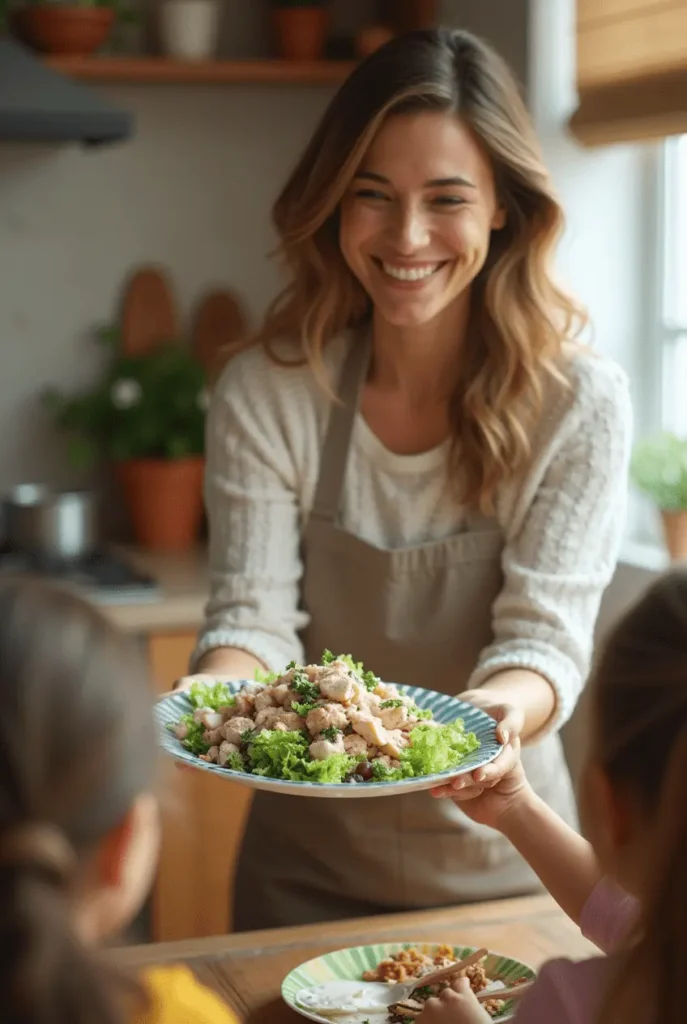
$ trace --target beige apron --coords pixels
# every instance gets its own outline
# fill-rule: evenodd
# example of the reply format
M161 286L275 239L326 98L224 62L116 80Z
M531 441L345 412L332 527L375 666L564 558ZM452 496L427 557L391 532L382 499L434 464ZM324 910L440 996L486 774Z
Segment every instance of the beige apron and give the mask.
M501 557L504 538L494 519L468 514L453 537L407 549L381 550L342 530L337 524L348 451L360 393L367 372L369 346L362 342L353 345L343 368L338 392L343 404L332 407L313 509L304 534L303 604L312 619L303 639L308 660L318 662L324 649L351 654L386 680L457 694L465 688L482 649L492 641L492 605L502 586ZM536 878L503 836L471 822L450 800L436 800L426 793L374 799L319 799L258 793L251 812L237 872L234 925L238 931L339 919L501 897L536 889ZM569 821L575 820L571 787L558 736L551 736L523 754L531 782L544 799Z

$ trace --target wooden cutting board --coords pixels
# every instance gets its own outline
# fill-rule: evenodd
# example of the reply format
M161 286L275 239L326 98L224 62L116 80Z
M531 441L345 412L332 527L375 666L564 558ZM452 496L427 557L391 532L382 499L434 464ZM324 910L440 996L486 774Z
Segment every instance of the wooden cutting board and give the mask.
M131 275L125 286L121 314L122 350L126 355L141 355L162 344L177 340L180 336L180 326L175 295L168 275L162 268L152 266L139 268Z
M247 330L247 320L243 306L237 295L229 289L209 292L201 300L196 310L193 322L191 338L192 349L205 368L210 386L214 384L228 358L238 343L245 337Z

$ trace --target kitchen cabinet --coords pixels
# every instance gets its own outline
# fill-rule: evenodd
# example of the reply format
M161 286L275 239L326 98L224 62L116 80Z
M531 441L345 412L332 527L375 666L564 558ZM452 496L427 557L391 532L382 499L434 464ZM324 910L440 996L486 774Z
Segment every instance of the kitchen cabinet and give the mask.
M157 942L224 934L230 930L232 881L251 796L249 788L221 780L199 771L178 769L169 759L163 759L160 784L163 813L163 837L161 855L152 901L151 939ZM151 632L146 641L149 662L159 693L169 690L175 680L185 673L196 638L195 632Z
M583 142L599 143L651 138L687 131L687 0L577 0L577 79L579 107L571 122L573 130Z

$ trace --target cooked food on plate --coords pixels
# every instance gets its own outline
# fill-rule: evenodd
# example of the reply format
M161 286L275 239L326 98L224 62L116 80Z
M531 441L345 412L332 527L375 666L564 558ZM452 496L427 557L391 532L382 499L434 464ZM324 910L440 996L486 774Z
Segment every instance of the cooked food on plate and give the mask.
M467 977L473 991L477 994L493 987L495 998L482 1002L482 1006L492 1017L497 1018L505 1010L506 1002L498 998L498 989L506 987L503 983L488 978L482 962L470 965L449 981L443 981L430 986L418 985L407 1000L390 1008L388 1020L391 1024L409 1024L421 1011L426 1000L451 984L455 978L463 975ZM459 960L451 946L445 945L437 948L433 957L425 954L414 948L399 951L379 963L376 968L363 974L363 981L383 981L392 984L417 978L420 984L423 976L431 973L442 967L448 967Z
M193 709L169 727L186 748L203 760L233 771L295 781L362 784L373 782L388 782L438 773L456 766L481 745L474 733L466 733L461 718L443 726L433 720L431 712L422 710L393 684L384 683L349 655L336 656L325 650L320 665L289 664L282 674L261 674L234 694L227 684L197 677L187 694Z

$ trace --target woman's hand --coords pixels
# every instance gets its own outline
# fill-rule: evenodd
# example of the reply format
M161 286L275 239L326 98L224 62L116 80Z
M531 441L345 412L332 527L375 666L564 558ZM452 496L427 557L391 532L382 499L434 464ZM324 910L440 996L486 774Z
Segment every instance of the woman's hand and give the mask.
M488 690L465 691L458 698L481 708L497 721L496 738L505 745L498 757L491 763L468 774L458 776L445 786L431 791L435 797L449 797L457 803L468 817L481 824L496 828L503 813L532 792L520 760L520 735L524 719L523 713L510 705L494 702Z
M491 1017L479 1004L470 986L468 979L462 977L445 989L438 996L428 999L423 1010L416 1019L419 1024L484 1024L491 1021Z

